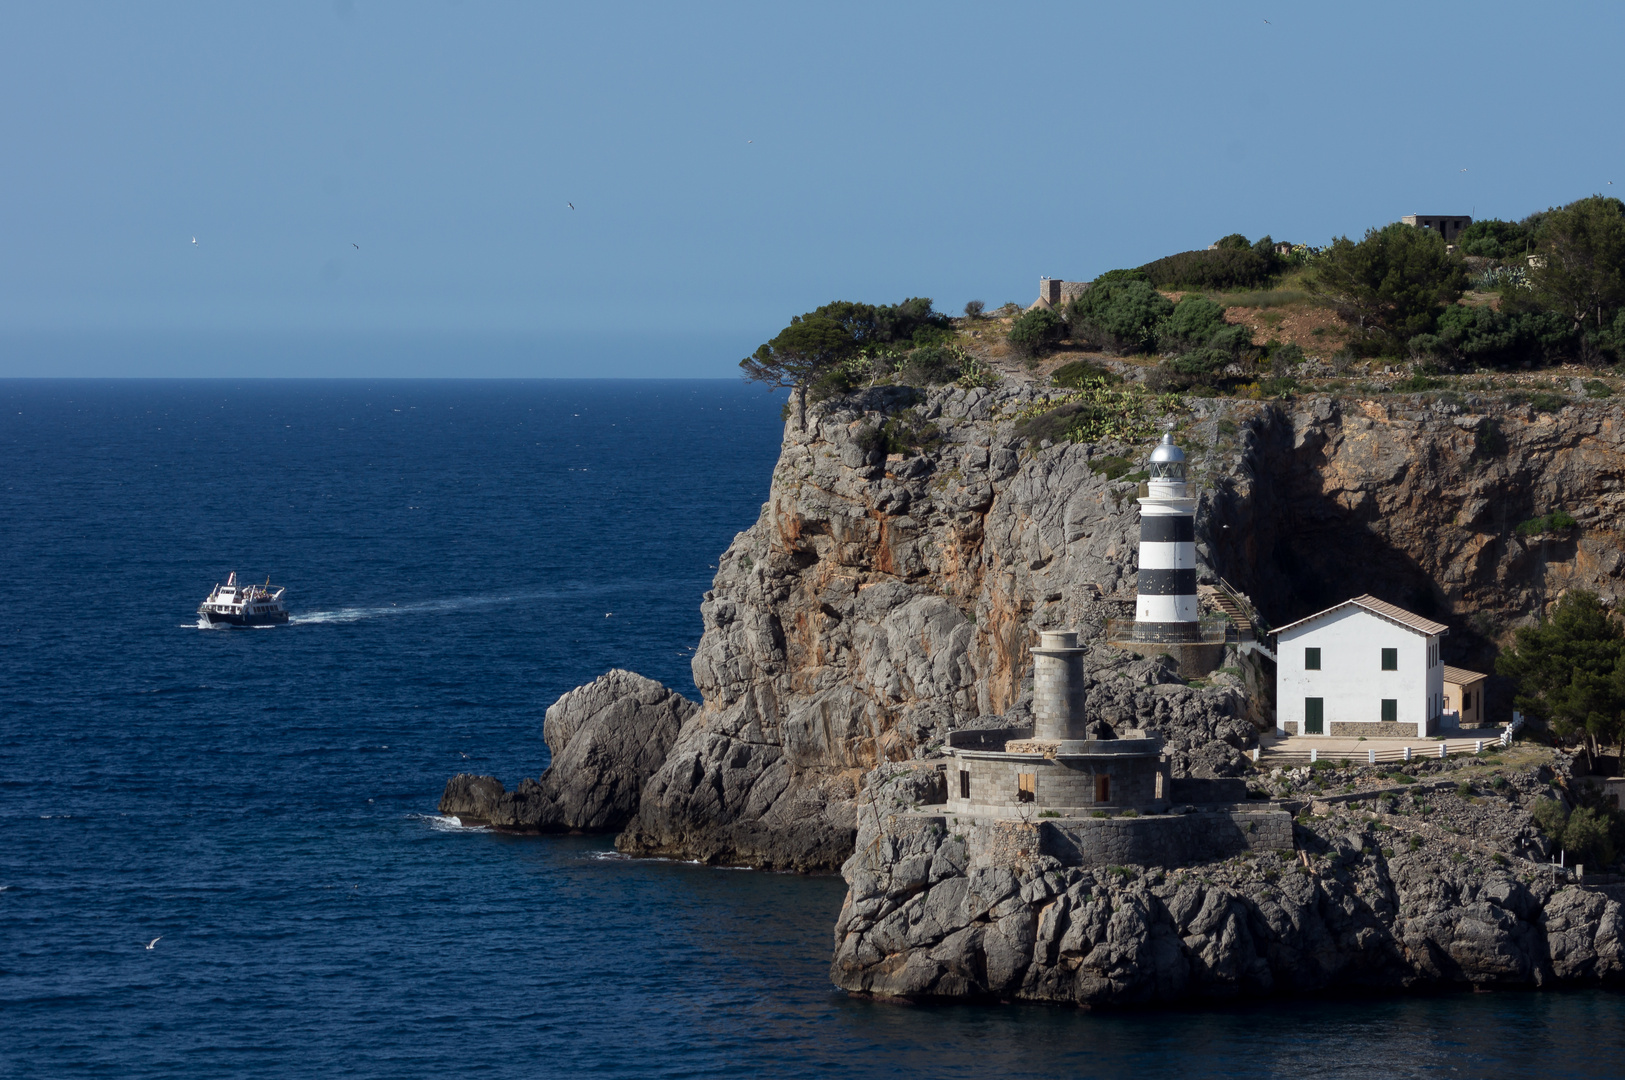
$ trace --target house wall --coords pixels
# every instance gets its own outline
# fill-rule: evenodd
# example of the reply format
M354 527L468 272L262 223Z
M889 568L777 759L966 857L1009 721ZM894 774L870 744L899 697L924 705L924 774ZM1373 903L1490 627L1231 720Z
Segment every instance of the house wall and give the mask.
M1442 712L1443 680L1441 663L1428 664L1430 644L1437 657L1437 637L1427 637L1358 608L1347 607L1279 635L1277 651L1277 724L1284 732L1302 733L1306 698L1324 698L1325 735L1403 737L1430 735L1429 719ZM1398 649L1398 671L1381 670L1381 649ZM1381 700L1390 698L1397 701L1396 723L1382 723ZM1321 671L1305 669L1305 649L1315 647L1321 650Z
M1443 683L1446 710L1460 713L1460 727L1465 728L1483 727L1483 697L1486 681L1480 680L1470 684ZM1471 705L1465 709L1462 708L1463 691L1471 694Z

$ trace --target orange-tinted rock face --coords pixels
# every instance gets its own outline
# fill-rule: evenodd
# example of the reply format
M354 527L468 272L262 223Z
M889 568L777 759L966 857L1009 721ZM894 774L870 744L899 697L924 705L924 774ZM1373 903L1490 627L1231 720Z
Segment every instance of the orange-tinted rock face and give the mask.
M1075 628L1098 640L1107 617L1129 613L1102 599L1133 593L1137 563L1137 485L1108 479L1089 468L1092 455L1145 456L1152 444L1031 448L1014 433L1013 413L1031 399L1031 389L913 392L882 387L809 409L804 426L791 419L762 516L726 552L702 608L705 630L692 667L705 704L645 792L642 812L620 841L627 850L805 868L833 868L848 854L863 801L851 778L881 761L905 759L976 717L1020 711L1037 628ZM1181 429L1199 491L1198 558L1204 580L1221 576L1251 596L1265 620L1276 626L1366 591L1449 623L1445 661L1482 670L1493 661L1493 642L1570 586L1618 595L1622 566L1617 530L1625 526L1625 461L1617 409L1586 404L1549 416L1523 408L1440 406L1321 397L1291 403L1195 402ZM910 408L941 437L934 449L893 460L864 450L863 429ZM1556 509L1571 513L1580 528L1520 538L1517 525ZM1508 706L1491 691L1491 714Z

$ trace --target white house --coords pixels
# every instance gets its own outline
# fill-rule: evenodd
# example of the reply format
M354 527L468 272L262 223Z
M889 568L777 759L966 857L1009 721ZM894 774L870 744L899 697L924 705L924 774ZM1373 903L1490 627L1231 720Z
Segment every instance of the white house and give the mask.
M1357 597L1277 630L1277 724L1282 733L1350 737L1418 737L1437 734L1444 707L1444 674L1439 641L1449 628L1368 595Z

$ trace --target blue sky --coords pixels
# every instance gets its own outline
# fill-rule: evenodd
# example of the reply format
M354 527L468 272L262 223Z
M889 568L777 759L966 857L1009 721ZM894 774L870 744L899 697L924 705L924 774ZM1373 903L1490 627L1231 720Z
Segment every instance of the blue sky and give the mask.
M968 299L1031 301L1040 275L1080 278L1205 244L1231 231L1315 243L1415 212L1511 217L1625 184L1615 59L1625 22L1622 5L947 4L543 4L350 0L274 4L10 4L0 19L0 375L723 376L792 315L838 297L883 302L921 294L956 312Z

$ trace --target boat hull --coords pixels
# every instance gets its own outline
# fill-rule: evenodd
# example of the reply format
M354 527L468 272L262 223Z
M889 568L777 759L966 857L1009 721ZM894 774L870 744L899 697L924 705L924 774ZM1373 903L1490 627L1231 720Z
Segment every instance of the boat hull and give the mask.
M247 627L263 626L285 624L290 620L286 611L246 614L241 614L201 610L198 615L210 625L225 625Z

